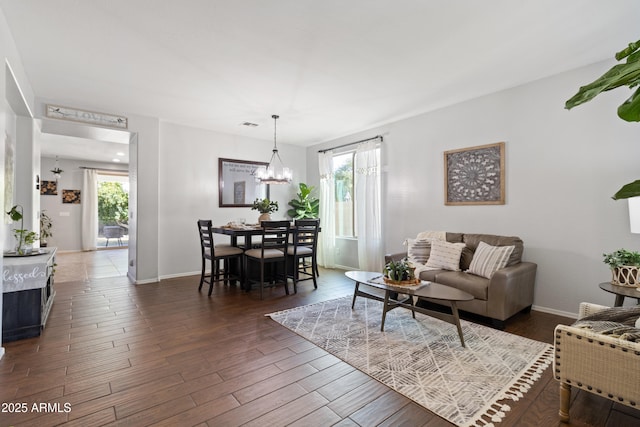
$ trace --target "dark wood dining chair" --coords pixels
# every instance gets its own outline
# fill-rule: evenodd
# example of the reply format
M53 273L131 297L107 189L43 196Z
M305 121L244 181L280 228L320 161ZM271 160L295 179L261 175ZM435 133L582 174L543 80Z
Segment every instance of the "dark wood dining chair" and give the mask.
M261 246L258 248L246 250L244 254L245 264L245 278L247 285L247 290L251 289L250 264L255 264L259 265L260 273L260 297L262 300L264 296L265 278L265 266L268 265L272 266L272 270L269 274L270 287L278 285L278 279L280 276L284 285L286 294L289 295L289 291L287 281L288 277L287 272L287 252L289 243L290 225L290 221L262 221L261 225L262 229L262 235Z
M289 275L293 280L294 284L294 293L297 293L297 283L302 280L313 279L314 288L317 289L317 259L316 254L319 225L320 219L300 219L295 221L295 230L293 233L293 242L289 247L287 251Z
M242 249L228 245L215 246L213 237L211 220L198 220L197 222L200 239L202 260L202 268L200 281L198 289L200 292L204 283L209 283L209 288L208 295L211 296L214 282L224 281L226 283L236 280L242 283L242 256L244 252ZM230 264L231 260L236 260L238 274L231 274L232 268ZM211 267L210 274L206 275L206 264L208 259L210 261ZM221 270L221 262L225 263Z

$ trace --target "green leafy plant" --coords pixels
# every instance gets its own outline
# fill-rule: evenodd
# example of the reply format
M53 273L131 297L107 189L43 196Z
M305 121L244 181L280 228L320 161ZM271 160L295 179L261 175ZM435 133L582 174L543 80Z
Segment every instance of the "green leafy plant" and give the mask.
M319 199L313 196L312 193L316 188L312 186L308 186L304 183L300 183L299 186L300 191L297 193L298 199L292 199L288 204L293 208L288 210L287 214L294 219L317 218L319 215Z
M580 87L577 93L565 103L565 108L570 109L589 101L599 94L622 86L626 86L632 89L640 85L640 40L635 43L631 43L623 50L615 54L616 60L620 61L626 58L626 62L616 65L590 84ZM618 107L617 113L620 118L629 122L640 122L640 87L635 90L631 96ZM623 186L612 198L616 200L640 196L640 179Z
M387 278L397 281L402 281L415 279L414 273L415 267L409 262L407 258L403 258L402 260L396 261L391 261L385 265L383 272Z
M609 265L611 269L617 268L623 266L636 266L640 267L640 253L636 251L629 251L625 249L620 249L608 254L603 254L604 259L603 260L604 263Z
M11 209L7 214L11 219L13 221L20 221L20 228L12 230L15 237L17 241L16 251L22 256L25 252L25 245L31 245L38 239L38 235L34 232L24 228L23 219L23 207L20 205L14 205Z
M278 210L278 201L271 201L267 198L262 199L256 198L251 208L253 210L257 210L261 213L265 213L269 214Z
M108 225L128 224L128 203L129 201L128 194L119 182L111 182L107 181L99 184L98 189L98 217L101 224Z
M46 245L48 238L53 236L52 229L52 221L50 217L44 212L46 211L42 209L40 217L40 233L41 245Z

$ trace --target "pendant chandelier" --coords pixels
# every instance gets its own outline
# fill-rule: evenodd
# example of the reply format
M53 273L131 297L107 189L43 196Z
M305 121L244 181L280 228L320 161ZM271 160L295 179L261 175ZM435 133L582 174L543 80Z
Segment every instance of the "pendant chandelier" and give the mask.
M256 180L261 183L270 184L289 184L292 180L292 170L284 166L278 152L276 136L276 123L279 116L277 115L272 115L274 122L274 146L271 158L267 166L262 166L256 170Z
M51 170L51 171L56 179L56 181L61 177L61 173L64 171L60 169L58 161L58 156L56 156L55 165L54 169Z

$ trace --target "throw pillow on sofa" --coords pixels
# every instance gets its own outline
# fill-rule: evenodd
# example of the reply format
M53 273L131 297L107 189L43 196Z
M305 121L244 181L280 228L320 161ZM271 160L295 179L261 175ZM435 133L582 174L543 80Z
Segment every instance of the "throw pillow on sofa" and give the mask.
M431 249L429 258L426 264L426 267L456 271L460 271L460 258L465 245L464 243L452 243L440 240L433 240L431 243Z
M407 259L414 264L418 265L422 265L426 264L430 254L431 246L431 239L413 239L409 238L406 239L407 247Z
M515 246L492 246L482 241L478 245L478 246L474 254L467 272L490 279L496 271L505 267Z

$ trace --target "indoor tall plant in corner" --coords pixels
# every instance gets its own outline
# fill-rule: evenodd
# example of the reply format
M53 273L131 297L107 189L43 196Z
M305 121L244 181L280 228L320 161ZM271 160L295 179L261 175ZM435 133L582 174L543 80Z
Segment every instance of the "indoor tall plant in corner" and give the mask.
M293 219L319 218L319 199L311 195L316 187L308 186L304 183L300 183L299 186L300 191L297 194L298 199L292 199L288 204L293 208L288 210L287 214Z
M616 60L620 61L626 58L626 62L617 64L604 74L593 82L580 88L573 97L566 101L565 108L569 109L589 101L601 93L623 86L636 89L630 97L618 107L617 113L620 118L629 122L640 122L640 40L635 43L631 43L623 50L615 54ZM640 196L640 179L623 186L612 198L616 200Z

